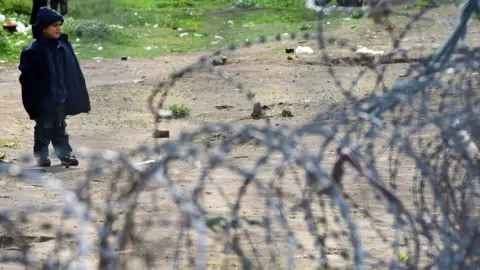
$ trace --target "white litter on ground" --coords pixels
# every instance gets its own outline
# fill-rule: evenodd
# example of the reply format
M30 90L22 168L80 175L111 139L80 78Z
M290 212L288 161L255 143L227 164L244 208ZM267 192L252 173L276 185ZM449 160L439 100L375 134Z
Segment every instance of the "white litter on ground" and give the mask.
M30 27L31 26L27 27L21 22L16 22L16 26L17 24L16 28L17 32L22 33L26 33L29 29L30 31Z
M314 53L313 49L307 46L298 46L295 50L295 54L312 54Z
M359 47L355 53L357 54L370 55L383 55L384 53L384 51L378 51L369 49L363 46L357 46Z

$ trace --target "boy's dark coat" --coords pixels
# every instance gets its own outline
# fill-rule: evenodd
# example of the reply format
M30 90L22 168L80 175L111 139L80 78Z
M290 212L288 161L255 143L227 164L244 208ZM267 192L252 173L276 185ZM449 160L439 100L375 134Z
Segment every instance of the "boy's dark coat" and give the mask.
M47 46L49 41L43 37L39 37L38 39L24 49L21 54L19 69L21 73L19 80L22 87L22 99L24 107L32 120L40 118L50 118L52 119L56 117L56 100L54 91L55 65L54 60ZM91 110L89 97L84 77L77 58L66 34L61 34L59 41L65 49L65 69L66 84L68 91L68 95L65 103L66 115L74 115L82 113L87 113Z

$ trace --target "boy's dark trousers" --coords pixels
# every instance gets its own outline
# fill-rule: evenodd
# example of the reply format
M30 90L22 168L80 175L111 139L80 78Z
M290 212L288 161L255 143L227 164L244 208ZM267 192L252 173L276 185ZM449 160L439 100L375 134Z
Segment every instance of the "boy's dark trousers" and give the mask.
M32 10L30 18L30 23L31 25L35 24L37 19L37 15L41 7L46 7L48 4L48 0L33 0ZM60 7L62 15L64 15L68 12L66 6L67 0L50 0L50 7L58 12L58 8L60 4Z
M30 18L30 24L33 25L35 24L37 19L37 15L41 7L43 7L47 6L48 2L48 0L33 0L32 10Z
M67 125L65 119L66 119L64 111L65 104L57 103L56 108L57 116L53 119L46 119L40 118L35 120L36 124L34 131L34 156L37 158L48 158L49 154L48 149L51 141L54 148L56 154L59 159L70 155L73 150L69 142L69 136L66 131L66 127Z
M66 15L67 11L67 4L66 6L67 0L50 0L50 7L55 10L60 12L62 15ZM60 11L58 10L59 8L60 6Z

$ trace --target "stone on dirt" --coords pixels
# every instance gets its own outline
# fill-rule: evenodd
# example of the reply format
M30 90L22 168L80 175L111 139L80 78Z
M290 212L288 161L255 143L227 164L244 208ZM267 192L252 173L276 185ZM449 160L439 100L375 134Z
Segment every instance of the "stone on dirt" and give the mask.
M253 110L251 114L251 117L254 119L261 119L263 116L264 115L262 107L260 103L258 102L255 104L254 105Z
M217 56L219 57L214 57L211 62L212 65L215 66L226 65L227 63L228 58L225 56Z
M293 117L293 115L291 111L289 110L284 110L286 109L282 110L282 117Z
M215 108L220 110L223 109L231 109L235 108L233 106L225 105L218 105L216 106L215 107Z

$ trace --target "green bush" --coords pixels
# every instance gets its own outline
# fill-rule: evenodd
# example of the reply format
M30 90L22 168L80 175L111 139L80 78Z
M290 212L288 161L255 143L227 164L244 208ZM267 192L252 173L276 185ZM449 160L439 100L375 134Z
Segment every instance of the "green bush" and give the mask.
M102 1L96 0L80 0L78 1L69 1L69 15L76 18L92 19L106 14L110 14L115 13L118 8L119 10L119 2L115 0L100 0Z
M235 7L240 8L251 8L255 7L270 8L305 8L305 4L304 1L298 0L236 0L235 3Z
M256 0L237 0L235 3L235 7L240 8L250 8L258 6L258 1Z
M3 0L3 4L2 2L0 2L0 6L3 6L3 12L8 14L9 13L14 13L19 14L30 15L32 7L32 1L30 0Z
M6 32L4 31L0 31L0 52L5 52L10 50L10 45L7 39Z
M436 5L436 1L434 0L417 0L415 5L418 7L434 7Z
M358 9L356 10L349 16L353 19L359 19L363 17L364 15L364 11L362 9Z
M156 5L157 8L166 8L171 7L178 8L189 7L193 7L194 5L193 1L191 0L160 0Z
M8 33L4 31L0 31L0 60L14 59L18 59L21 50L21 46L14 46L14 42L16 42L15 35L8 34Z
M192 110L185 105L183 104L173 104L167 106L167 109L172 112L173 116L176 118L183 118L189 116Z
M77 37L90 39L95 40L108 40L112 38L113 33L113 29L103 21L95 20L75 20L71 18L67 18L64 23L63 28L63 32L73 35Z

